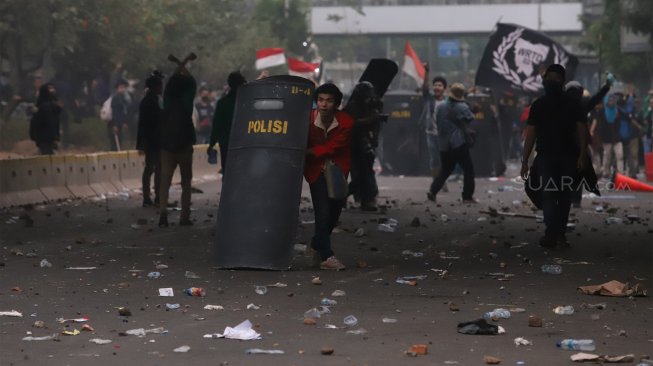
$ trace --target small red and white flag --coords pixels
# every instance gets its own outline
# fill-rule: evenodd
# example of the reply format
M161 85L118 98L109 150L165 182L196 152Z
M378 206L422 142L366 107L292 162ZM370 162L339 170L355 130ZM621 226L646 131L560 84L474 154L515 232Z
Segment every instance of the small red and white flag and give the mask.
M286 64L285 52L283 48L264 48L256 51L256 57L255 68L258 70Z
M316 74L320 72L320 63L315 63L307 62L297 59L288 57L288 66L289 74L292 75L299 76L307 78L315 78Z
M405 48L405 55L404 60L403 71L414 79L420 86L423 84L425 75L425 70L424 66L419 58L415 52L410 45L409 41L406 41Z

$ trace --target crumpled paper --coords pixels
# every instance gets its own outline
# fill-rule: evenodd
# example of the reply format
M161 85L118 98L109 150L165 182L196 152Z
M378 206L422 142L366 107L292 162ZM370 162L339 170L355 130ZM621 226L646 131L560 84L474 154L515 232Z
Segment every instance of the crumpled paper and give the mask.
M582 294L595 295L616 297L637 296L647 296L647 292L642 285L638 283L631 287L628 283L623 283L614 280L598 285L581 286L577 288Z
M634 362L634 354L630 354L615 356L599 355L580 352L570 356L570 359L574 362L589 362L596 363L594 362L613 363L630 363Z
M226 327L223 334L216 333L212 334L206 334L202 337L207 338L222 338L242 340L256 340L261 339L261 335L252 329L252 324L249 320L245 320L239 324L234 327Z

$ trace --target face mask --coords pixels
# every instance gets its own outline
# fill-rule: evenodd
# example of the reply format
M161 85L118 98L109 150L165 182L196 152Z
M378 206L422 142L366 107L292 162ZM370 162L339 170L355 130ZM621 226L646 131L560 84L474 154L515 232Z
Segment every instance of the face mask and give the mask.
M563 92L563 87L562 83L559 83L555 81L549 80L544 80L543 83L544 90L546 95L559 95Z

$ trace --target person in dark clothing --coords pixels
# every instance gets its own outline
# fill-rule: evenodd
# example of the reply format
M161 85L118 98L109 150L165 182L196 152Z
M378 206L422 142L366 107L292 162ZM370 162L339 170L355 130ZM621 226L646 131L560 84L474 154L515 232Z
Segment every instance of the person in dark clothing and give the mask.
M228 148L230 133L233 121L237 92L240 86L247 82L240 72L234 71L229 74L227 81L229 88L226 94L217 101L213 117L213 121L207 154L211 152L217 142L219 146L221 166L223 177L226 172Z
M378 194L378 188L373 167L376 156L376 149L378 145L382 119L381 120L382 103L375 94L374 86L368 82L360 82L354 89L350 100L345 108L345 112L354 119L354 125L351 134L351 152L352 156L351 179L349 186L349 193L353 195L355 201L360 202L360 206L363 211L377 211L376 198Z
M41 155L52 155L58 147L58 142L60 138L60 118L62 109L57 101L56 89L53 83L48 83L40 86L35 112L31 117L29 131L30 137L36 144Z
M169 191L175 169L179 166L181 178L181 209L179 225L188 226L193 224L190 218L193 145L196 141L195 129L192 120L194 96L197 88L195 79L185 67L186 62L197 57L192 53L181 62L172 55L168 59L178 64L174 73L169 79L166 85L163 97L164 106L160 138L160 146L161 178L159 195L160 201L159 206L160 210L159 227L168 227L168 215L167 211Z
M113 151L120 151L122 148L122 137L128 130L128 114L129 104L126 93L127 93L126 89L128 84L125 80L121 80L116 83L115 92L111 101L111 120L108 124L108 136L112 152Z
M603 99L609 91L612 83L610 78L606 83L596 94L591 97L585 98L583 94L585 90L579 82L573 81L568 82L565 86L565 94L578 102L581 106L582 111L587 117ZM583 188L578 186L578 189L573 192L572 203L574 207L579 208L581 205ZM588 145L592 138L589 132L589 127L587 130L588 134L587 139ZM598 152L593 152L594 154L598 154Z
M554 64L548 67L544 75L543 83L545 95L535 100L532 105L528 121L522 161L521 176L526 180L529 174L529 158L536 141L537 143L537 156L534 162L541 178L538 182L529 182L534 189L542 189L542 207L546 229L544 235L540 240L540 245L544 247L567 246L566 229L571 205L572 193L579 184L578 180L579 172L587 163L587 117L578 102L564 93L565 69L562 65Z
M439 143L442 165L442 171L432 182L427 198L432 201L436 201L437 195L455 168L458 163L463 169L464 176L463 183L462 199L463 203L474 203L478 202L473 198L475 187L475 175L470 153L470 144L465 126L474 120L474 115L465 100L465 89L463 84L455 83L451 85L448 100L436 109L436 119L439 135Z
M145 156L145 165L142 176L143 207L146 207L159 204L159 193L161 173L159 135L159 131L162 115L161 102L160 98L163 86L163 75L156 70L146 79L145 84L147 91L140 103L138 124L136 149ZM151 199L150 183L153 172L154 174L154 184L155 196L154 203Z

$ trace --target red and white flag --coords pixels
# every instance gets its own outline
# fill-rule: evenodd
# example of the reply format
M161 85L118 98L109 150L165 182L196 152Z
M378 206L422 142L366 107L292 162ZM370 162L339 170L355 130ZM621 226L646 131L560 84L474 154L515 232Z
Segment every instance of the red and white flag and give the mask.
M256 57L255 68L258 70L286 64L286 59L285 54L283 48L264 48L256 51Z
M406 41L405 48L405 53L403 69L402 70L416 81L418 85L422 85L424 81L425 74L425 70L424 66L419 58L415 52L410 45L409 41Z
M288 57L288 64L289 74L292 75L299 76L307 78L315 78L316 74L319 73L320 63L315 63L307 62L297 59Z

